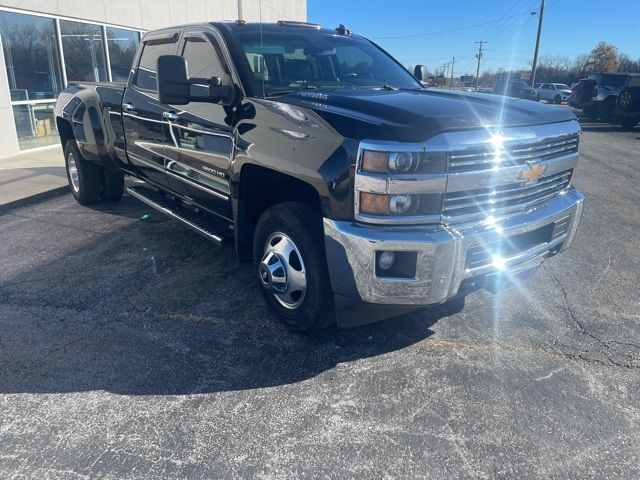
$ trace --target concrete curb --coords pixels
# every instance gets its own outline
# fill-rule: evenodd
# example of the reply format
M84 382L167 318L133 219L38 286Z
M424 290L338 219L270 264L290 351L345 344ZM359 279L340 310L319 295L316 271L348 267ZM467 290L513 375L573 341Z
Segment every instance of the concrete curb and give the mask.
M68 184L63 186L58 187L13 201L0 205L0 214L3 214L15 209L27 206L62 195L66 193L70 192Z

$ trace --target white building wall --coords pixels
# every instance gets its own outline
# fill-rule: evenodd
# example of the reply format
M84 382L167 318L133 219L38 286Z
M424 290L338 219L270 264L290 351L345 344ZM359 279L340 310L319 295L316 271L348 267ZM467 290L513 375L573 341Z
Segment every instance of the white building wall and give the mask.
M234 20L240 17L239 12L243 13L242 18L248 21L258 21L260 17L260 1L262 2L262 21L273 22L280 19L289 20L306 21L306 0L1 0L0 6L9 7L36 13L37 12L58 15L147 30L161 28L179 24L221 20Z

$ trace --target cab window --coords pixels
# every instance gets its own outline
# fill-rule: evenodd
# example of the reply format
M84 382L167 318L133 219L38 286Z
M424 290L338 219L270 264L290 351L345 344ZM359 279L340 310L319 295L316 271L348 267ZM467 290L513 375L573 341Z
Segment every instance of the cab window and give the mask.
M174 38L144 42L142 53L136 74L134 85L141 89L152 92L157 92L157 80L156 73L158 56L173 54L175 45L175 39Z
M211 45L204 39L197 37L189 37L185 42L182 55L187 61L187 73L190 78L209 79L213 77L221 77L223 84L229 84L230 79L223 64L218 55Z

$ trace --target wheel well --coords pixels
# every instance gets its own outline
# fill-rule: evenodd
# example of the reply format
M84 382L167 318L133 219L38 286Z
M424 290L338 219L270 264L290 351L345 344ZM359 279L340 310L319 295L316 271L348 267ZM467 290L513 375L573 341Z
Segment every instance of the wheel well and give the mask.
M62 145L63 150L64 149L68 140L73 139L74 135L73 130L71 125L68 121L60 117L56 117L56 124Z
M292 176L266 168L254 165L244 165L241 171L239 190L239 201L236 228L236 245L239 258L243 260L251 259L252 253L252 245L254 228L262 213L267 209L281 203L293 201L304 203L309 205L321 215L322 211L320 196L315 188L309 184Z
M252 165L247 165L242 168L240 184L240 199L244 204L248 220L255 224L266 209L283 202L296 201L308 204L315 208L320 212L321 210L320 198L315 188L305 182L288 175L263 167Z

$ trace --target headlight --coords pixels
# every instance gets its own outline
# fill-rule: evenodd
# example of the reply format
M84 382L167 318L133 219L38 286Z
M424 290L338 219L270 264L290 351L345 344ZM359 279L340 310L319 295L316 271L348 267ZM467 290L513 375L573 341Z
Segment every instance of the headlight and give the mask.
M434 153L424 152L386 152L371 150L364 150L362 157L361 169L363 172L380 173L405 174L414 172L421 173L444 173L446 168L446 160L443 154L435 152Z

